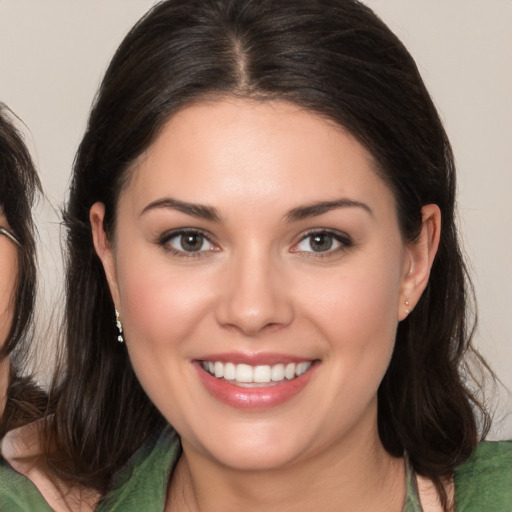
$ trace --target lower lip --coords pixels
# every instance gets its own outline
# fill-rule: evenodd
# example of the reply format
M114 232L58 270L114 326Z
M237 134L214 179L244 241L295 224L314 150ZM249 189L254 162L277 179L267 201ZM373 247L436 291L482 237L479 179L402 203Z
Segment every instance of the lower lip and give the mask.
M278 406L290 400L304 389L309 382L318 365L314 363L307 372L292 380L287 380L264 387L247 388L238 386L223 379L217 379L204 370L199 362L195 362L195 367L204 386L211 395L218 400L232 407L246 409L266 409Z

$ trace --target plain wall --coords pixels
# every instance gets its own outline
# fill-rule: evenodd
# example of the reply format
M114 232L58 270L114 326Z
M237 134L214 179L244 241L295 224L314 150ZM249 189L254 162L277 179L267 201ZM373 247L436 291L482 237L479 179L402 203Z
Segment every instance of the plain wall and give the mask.
M366 4L373 8L400 37L413 55L440 112L453 145L459 175L459 213L463 238L470 261L479 307L479 327L476 337L476 344L508 389L512 389L512 339L509 322L512 318L512 217L510 201L512 194L512 64L512 0L366 0ZM149 0L0 0L0 101L7 103L29 128L26 132L48 199L55 209L42 205L38 211L38 222L41 239L41 266L46 307L42 314L50 317L61 285L61 274L58 207L62 204L67 186L73 157L84 130L88 112L96 90L111 56L124 35L137 19L156 2ZM501 435L512 436L512 418L508 418Z

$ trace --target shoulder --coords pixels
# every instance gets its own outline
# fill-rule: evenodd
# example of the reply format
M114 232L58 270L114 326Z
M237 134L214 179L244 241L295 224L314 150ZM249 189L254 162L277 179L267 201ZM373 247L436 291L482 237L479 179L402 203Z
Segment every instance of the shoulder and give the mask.
M488 512L507 512L512 511L512 441L493 442L485 441L479 444L470 458L462 465L456 468L454 478L456 502L456 510L462 512L479 512L484 510Z
M96 512L134 512L140 510L141 503L144 503L145 512L162 511L165 504L168 480L181 454L181 444L177 435L173 429L167 427L160 433L150 438L131 458L126 465L115 477L113 488L99 504Z
M43 512L52 510L37 489L30 480L13 470L1 456L0 459L0 511L20 512L25 511L39 511Z
M8 432L1 442L0 489L0 511L53 511L57 512L78 509L74 504L78 504L81 511L92 511L100 496L96 491L77 485L70 485L60 480L47 469L39 434L41 426L41 421L37 421Z

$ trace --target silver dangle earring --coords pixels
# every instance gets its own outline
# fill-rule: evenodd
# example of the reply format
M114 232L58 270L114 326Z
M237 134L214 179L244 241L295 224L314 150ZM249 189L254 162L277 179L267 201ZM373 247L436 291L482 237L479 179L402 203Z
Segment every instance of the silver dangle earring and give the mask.
M119 332L119 334L117 338L117 341L120 343L124 343L123 330L122 324L120 320L120 316L118 311L116 307L115 309L115 314L116 322L116 326Z
M405 300L405 307L406 305L405 311L407 315L409 315L411 311L410 312L409 305L409 301L407 300Z

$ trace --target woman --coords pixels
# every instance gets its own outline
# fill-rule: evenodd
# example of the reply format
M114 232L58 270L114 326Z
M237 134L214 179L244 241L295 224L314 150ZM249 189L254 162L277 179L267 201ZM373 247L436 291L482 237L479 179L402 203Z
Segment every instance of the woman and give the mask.
M108 67L77 156L65 219L68 230L67 298L67 360L57 405L46 429L48 481L36 483L50 505L56 490L68 499L61 509L134 510L363 510L368 511L507 510L510 506L511 444L477 443L487 430L489 417L467 388L463 357L471 353L471 322L466 316L471 295L454 225L455 172L450 146L438 116L409 53L383 23L365 6L350 0L192 0L170 0L157 5L128 34ZM20 476L13 502L28 488ZM40 497L39 510L50 510Z
M0 103L0 409L1 413L0 426L0 437L10 430L30 421L38 416L45 406L45 396L28 377L21 377L19 369L23 364L30 340L36 283L36 267L34 229L31 211L36 193L41 187L28 151L20 134L12 123L9 109Z

